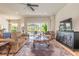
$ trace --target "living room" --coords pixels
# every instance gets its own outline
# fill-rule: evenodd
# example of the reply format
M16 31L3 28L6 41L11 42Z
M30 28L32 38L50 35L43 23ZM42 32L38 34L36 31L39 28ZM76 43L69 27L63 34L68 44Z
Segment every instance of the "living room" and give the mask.
M4 55L11 56L9 55L16 56L77 56L79 55L79 51L75 49L79 49L78 42L79 41L78 38L79 33L78 35L79 28L78 25L79 25L78 20L79 14L78 12L79 8L79 4L77 3L72 4L74 3L32 3L34 4L30 3L3 3L1 4L0 5L0 36L1 48L2 46L0 53L0 55ZM67 37L67 35L69 36L71 37ZM66 41L69 40L71 41ZM6 11L7 9L7 13ZM64 39L61 39L62 38Z

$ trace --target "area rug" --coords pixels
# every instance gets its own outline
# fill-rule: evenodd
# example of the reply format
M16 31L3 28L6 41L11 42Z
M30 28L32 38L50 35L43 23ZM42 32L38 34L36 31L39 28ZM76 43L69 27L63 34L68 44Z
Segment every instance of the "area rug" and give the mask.
M51 41L50 44L49 48L41 46L40 47L38 46L35 48L33 48L33 44L31 43L23 45L25 46L14 56L72 56L72 54L67 51L57 44L56 41Z

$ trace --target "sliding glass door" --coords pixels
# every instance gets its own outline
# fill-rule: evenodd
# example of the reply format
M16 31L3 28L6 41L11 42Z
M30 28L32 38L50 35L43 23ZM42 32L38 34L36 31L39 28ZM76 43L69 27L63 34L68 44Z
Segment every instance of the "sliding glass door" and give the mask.
M28 33L35 34L40 33L38 32L43 32L44 30L44 26L45 24L48 25L45 23L28 23L27 25L27 29ZM48 26L47 29L48 31Z

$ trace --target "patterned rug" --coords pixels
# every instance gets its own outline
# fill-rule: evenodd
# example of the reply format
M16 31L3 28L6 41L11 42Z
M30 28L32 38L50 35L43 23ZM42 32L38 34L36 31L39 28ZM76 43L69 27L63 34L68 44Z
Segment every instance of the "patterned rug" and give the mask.
M53 39L50 43L50 45L48 49L46 46L42 45L38 45L34 48L33 49L33 44L31 43L26 43L24 46L15 56L72 56L72 54L71 54L63 48L57 44L58 43L54 40Z
M32 49L31 52L36 56L51 56L54 51L50 49L46 48L48 49Z

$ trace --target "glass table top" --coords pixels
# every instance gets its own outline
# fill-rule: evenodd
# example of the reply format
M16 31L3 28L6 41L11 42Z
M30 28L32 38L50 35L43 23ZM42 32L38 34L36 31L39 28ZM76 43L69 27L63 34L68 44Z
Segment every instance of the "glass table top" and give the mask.
M48 40L48 37L46 36L39 36L35 35L37 36L29 36L29 39L32 40Z

